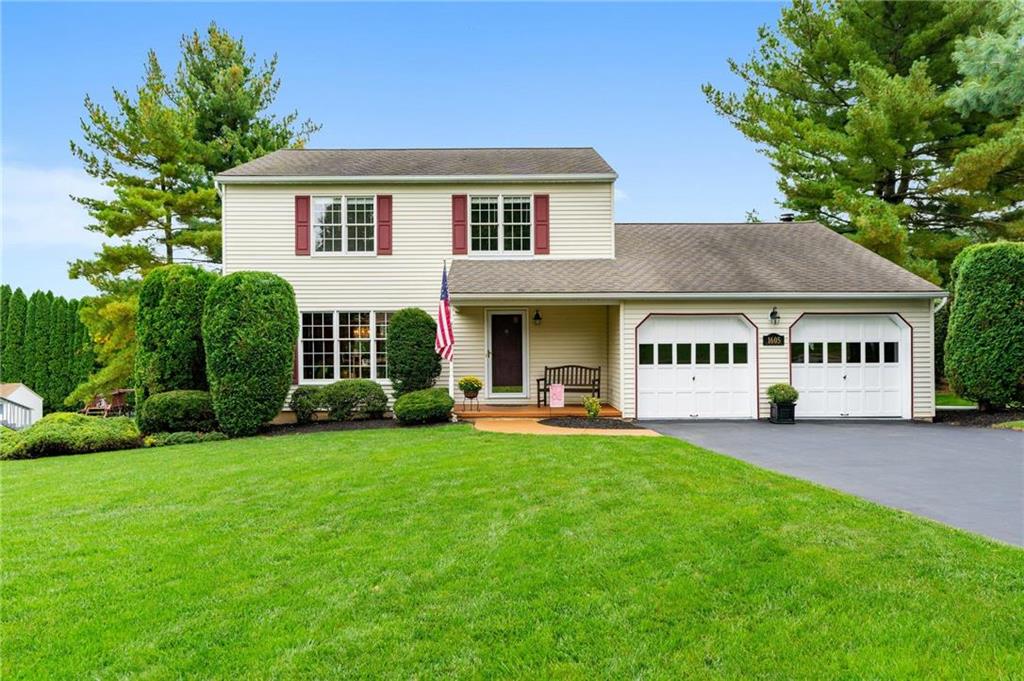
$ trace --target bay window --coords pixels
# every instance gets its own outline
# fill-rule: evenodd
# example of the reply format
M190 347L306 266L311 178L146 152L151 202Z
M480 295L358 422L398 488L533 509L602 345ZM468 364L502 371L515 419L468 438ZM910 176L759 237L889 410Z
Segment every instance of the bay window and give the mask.
M386 339L390 312L376 311L321 311L302 313L300 362L301 366L300 376L304 382L332 381L340 379L387 379L386 352Z

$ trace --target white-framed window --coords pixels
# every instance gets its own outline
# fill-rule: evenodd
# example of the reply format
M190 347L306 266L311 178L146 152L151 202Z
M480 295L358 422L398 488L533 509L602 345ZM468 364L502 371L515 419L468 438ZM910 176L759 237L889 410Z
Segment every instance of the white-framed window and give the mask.
M524 254L532 252L532 195L497 195L495 196L470 196L469 217L469 232L470 252L477 254Z
M301 315L300 381L305 383L326 382L342 379L362 378L367 379L387 379L386 336L391 313L386 311L303 311Z
M313 197L311 221L313 244L313 252L317 254L354 254L358 255L375 253L375 238L376 216L374 196L335 196L331 197Z

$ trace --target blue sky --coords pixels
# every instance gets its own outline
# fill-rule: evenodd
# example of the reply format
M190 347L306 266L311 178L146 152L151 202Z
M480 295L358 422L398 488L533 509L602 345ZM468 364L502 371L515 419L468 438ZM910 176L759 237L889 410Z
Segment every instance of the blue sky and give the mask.
M214 20L245 42L261 59L277 52L282 83L277 111L296 110L324 126L311 142L314 147L595 146L618 172L618 221L742 221L746 210L757 209L766 219L777 215L775 174L750 143L710 110L699 88L704 81L735 87L725 59L746 57L754 46L756 26L776 20L778 3L610 4L164 4L2 4L3 281L27 289L46 288L65 295L90 294L88 285L66 279L66 261L93 253L101 238L82 229L89 219L66 194L101 192L68 152L68 139L77 138L84 94L108 104L111 87L132 88L139 82L147 49L154 48L167 71L176 66L179 36Z

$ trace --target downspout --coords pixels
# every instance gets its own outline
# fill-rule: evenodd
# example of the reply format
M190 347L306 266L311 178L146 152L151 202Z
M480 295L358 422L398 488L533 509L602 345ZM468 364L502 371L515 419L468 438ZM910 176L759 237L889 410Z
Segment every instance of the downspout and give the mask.
M934 314L941 310L948 302L949 299L947 295L946 297L939 298L937 299L933 299L932 312Z

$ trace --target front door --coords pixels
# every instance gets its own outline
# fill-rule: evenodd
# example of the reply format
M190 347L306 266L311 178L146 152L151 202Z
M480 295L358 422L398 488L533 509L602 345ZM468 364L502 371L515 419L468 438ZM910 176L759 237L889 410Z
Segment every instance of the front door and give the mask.
M523 382L524 314L520 312L502 313L495 312L490 314L490 394L499 396L504 395L523 395L525 391Z

